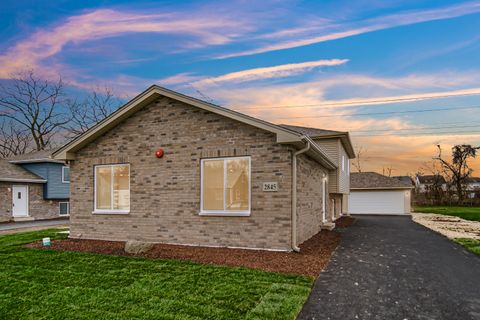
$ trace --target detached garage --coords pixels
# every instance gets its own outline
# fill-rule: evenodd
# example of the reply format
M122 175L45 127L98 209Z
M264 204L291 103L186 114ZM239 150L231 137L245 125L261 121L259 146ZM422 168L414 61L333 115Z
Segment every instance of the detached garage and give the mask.
M411 192L414 187L411 184L373 172L363 172L361 173L351 173L350 183L349 210L349 214L410 214L411 206Z

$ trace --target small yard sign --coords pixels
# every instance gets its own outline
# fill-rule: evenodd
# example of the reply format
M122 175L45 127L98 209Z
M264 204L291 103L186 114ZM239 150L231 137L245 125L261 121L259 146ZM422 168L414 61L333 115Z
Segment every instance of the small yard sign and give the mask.
M278 183L276 182L267 182L263 183L263 191L268 192L277 192L278 190Z

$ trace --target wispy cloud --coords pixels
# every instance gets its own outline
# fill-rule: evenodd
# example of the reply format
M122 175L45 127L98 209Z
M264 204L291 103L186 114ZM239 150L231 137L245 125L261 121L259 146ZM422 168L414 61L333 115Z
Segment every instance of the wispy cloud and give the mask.
M234 83L253 81L264 79L286 77L300 74L312 69L320 67L338 66L347 63L349 59L329 59L327 60L320 60L297 63L285 64L269 67L263 67L244 70L230 73L216 77L212 77L197 81L193 84L200 85L217 84L225 82Z
M251 55L287 49L340 39L380 30L430 21L448 19L480 12L480 2L470 2L437 9L414 11L371 19L364 22L358 23L356 27L352 27L351 24L334 26L340 31L333 31L329 33L307 38L290 40L282 42L265 45L254 49L216 56L217 59L223 59L235 57ZM278 31L276 35L289 35L289 30ZM300 28L294 29L290 33L295 34L304 29ZM306 27L310 32L312 27Z
M187 36L195 39L195 46L218 45L227 43L244 28L240 23L228 18L217 17L213 18L207 14L203 16L196 14L187 16L173 13L150 14L126 12L107 9L101 9L87 13L70 17L63 22L51 28L41 29L9 49L4 54L0 55L0 78L6 78L14 71L28 67L42 70L47 76L52 74L51 65L47 68L41 65L42 61L59 53L68 44L78 44L83 42L107 38L132 33L148 33L171 34ZM179 37L176 42L179 46L192 47L192 41L184 41Z

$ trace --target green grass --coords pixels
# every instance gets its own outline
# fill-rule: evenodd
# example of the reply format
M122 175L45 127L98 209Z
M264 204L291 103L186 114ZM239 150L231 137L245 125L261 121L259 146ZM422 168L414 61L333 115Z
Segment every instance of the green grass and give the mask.
M454 240L463 246L468 250L478 255L480 255L480 240L463 238L458 238Z
M480 207L466 207L434 206L416 206L414 209L415 212L430 213L441 214L445 215L456 216L468 220L476 221L480 221Z
M66 237L55 230L45 230L19 234L0 236L0 318L5 319L199 319L294 319L309 295L313 279L305 277L264 272L250 269L221 267L169 260L156 260L48 250L29 249L19 246L47 236L54 238Z

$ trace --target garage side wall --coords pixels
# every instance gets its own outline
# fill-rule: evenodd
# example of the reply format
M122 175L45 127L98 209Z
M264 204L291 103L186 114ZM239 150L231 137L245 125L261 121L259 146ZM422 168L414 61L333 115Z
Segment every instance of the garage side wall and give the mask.
M323 199L322 180L324 175L328 175L328 172L323 169L319 164L305 155L301 154L297 157L297 241L299 244L307 240L320 231L322 218L322 202L325 201L328 205L328 199Z

